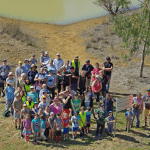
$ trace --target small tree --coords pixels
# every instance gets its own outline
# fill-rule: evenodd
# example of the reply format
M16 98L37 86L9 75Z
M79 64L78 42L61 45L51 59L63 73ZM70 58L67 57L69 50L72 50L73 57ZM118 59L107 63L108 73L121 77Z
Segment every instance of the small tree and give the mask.
M150 0L139 0L141 3L141 12L140 14L136 13L132 16L130 17L126 15L122 15L118 14L117 15L112 17L112 18L114 25L114 32L118 34L119 36L123 38L123 42L125 43L126 47L130 47L128 46L130 45L134 46L130 50L129 56L130 56L137 51L138 47L143 44L142 56L141 61L140 73L140 77L142 77L143 70L144 64L144 59L146 55L146 54L150 53Z
M104 10L108 11L111 15L115 16L118 12L122 12L126 10L127 9L129 9L129 5L131 4L131 0L95 0L93 3L98 6L101 6Z

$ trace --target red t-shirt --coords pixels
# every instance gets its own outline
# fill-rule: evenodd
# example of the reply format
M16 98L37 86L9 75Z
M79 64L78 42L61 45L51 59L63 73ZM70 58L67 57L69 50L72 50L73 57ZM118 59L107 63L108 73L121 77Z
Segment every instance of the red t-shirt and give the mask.
M99 70L100 72L101 68L96 69L98 68L94 68L92 74L97 75L99 75ZM95 79L95 77L93 77L92 81L96 80Z
M100 90L100 80L99 82L94 84L93 88L93 92L97 91L99 88ZM101 90L98 91L99 93L100 91Z
M69 117L67 118L62 118L64 128L68 126L69 124Z

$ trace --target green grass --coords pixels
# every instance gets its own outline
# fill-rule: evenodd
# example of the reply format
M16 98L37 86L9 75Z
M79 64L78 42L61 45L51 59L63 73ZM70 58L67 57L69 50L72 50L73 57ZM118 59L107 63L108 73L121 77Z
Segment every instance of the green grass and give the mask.
M128 134L125 130L126 120L124 116L125 112L126 111L119 112L117 115L116 133L116 137L115 138L111 137L110 140L106 134L105 133L103 138L99 137L96 140L95 138L96 124L96 120L95 120L92 115L91 124L91 134L86 136L86 137L83 141L78 138L74 141L70 138L72 138L72 133L70 129L70 136L69 134L70 140L68 141L62 141L62 143L57 143L59 144L48 142L49 143L39 141L39 145L36 146L32 144L32 135L30 138L30 143L26 144L23 139L20 138L20 130L15 131L14 128L14 124L13 119L12 117L8 118L3 118L2 113L4 110L5 103L1 103L0 106L0 114L1 112L0 121L0 149L7 150L23 150L30 149L34 150L47 149L55 149L53 150L60 149L72 149L77 150L75 149L84 150L90 150L92 149L97 150L101 149L122 150L137 150L141 149L142 150L146 150L150 149L150 143L148 135L148 133L150 129L148 127L147 129L141 128L135 129L137 128L131 128L131 132L130 130ZM144 123L143 119L143 115L141 115L140 118L141 121L140 125L141 127ZM114 116L115 114L115 106L114 108ZM134 124L135 126L135 122L134 120ZM79 132L78 135L79 137Z

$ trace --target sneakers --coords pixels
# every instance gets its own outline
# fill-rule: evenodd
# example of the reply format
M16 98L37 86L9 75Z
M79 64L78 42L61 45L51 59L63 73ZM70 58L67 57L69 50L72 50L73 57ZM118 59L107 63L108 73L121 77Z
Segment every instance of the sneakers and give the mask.
M23 137L20 138L23 139Z

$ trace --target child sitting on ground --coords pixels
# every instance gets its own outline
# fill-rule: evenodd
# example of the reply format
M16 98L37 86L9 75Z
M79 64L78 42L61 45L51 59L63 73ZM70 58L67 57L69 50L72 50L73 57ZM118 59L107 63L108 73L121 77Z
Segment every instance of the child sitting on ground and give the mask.
M88 134L89 134L90 123L91 117L91 108L89 107L88 106L85 112L86 112L87 123L85 133Z
M62 119L63 123L64 130L63 128L64 141L67 140L68 140L69 128L69 118L68 114L64 112Z
M63 124L61 117L62 116L58 113L57 115L56 113L56 117L54 121L55 125L54 125L56 129L56 142L57 144L60 140L61 143L61 131Z
M47 122L46 118L44 114L42 114L40 118L41 118L41 135L40 133L41 137L41 140L43 140L43 139L47 142L46 136L44 135L46 128L46 122Z
M75 140L77 136L77 132L79 128L79 117L77 115L77 111L74 111L74 114L71 119L72 125L73 139L74 140Z
M54 138L55 127L54 122L55 116L54 118L54 113L52 112L51 111L50 116L48 120L49 124L49 137L52 142L53 142Z
M29 136L32 134L31 129L31 121L30 116L28 113L23 121L23 128L24 126L23 134L25 137L25 141L26 143L29 142Z
M107 122L107 130L109 137L110 137L113 130L113 123L115 122L114 117L111 110L110 112L109 110L109 114Z
M130 111L131 109L129 108L127 108L127 110L125 114L126 120L126 132L127 130L127 126L129 121L129 131L132 124L132 120L134 115L132 111ZM130 116L129 114L129 110L130 112Z

